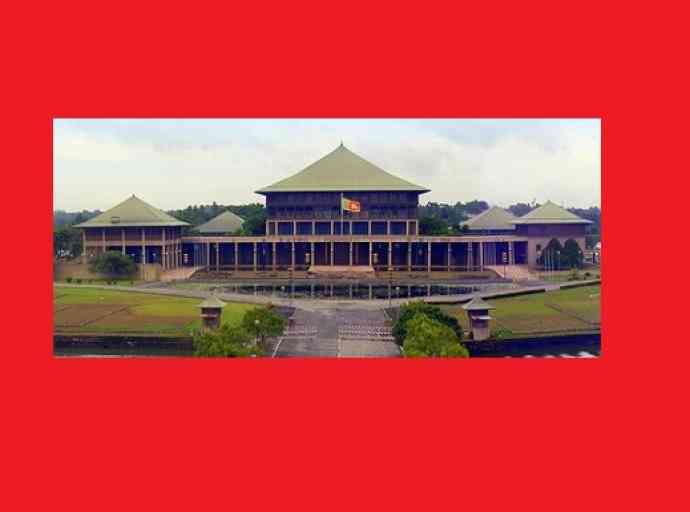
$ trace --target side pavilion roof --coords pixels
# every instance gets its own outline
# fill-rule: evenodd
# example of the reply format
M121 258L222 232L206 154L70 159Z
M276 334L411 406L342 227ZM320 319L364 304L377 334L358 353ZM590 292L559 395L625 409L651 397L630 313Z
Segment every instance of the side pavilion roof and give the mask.
M338 148L305 168L296 174L256 191L259 195L275 192L337 192L370 191L406 191L424 193L430 190L397 177L387 172L351 151L341 144Z
M516 217L510 212L500 207L494 206L460 224L462 226L466 226L471 230L515 230L515 225L511 223Z
M591 224L591 221L583 219L550 201L547 201L546 203L524 215L511 221L514 224Z
M196 227L195 230L200 233L233 233L242 228L244 220L229 210L226 210L221 213L207 222Z
M89 220L74 227L82 228L109 227L163 227L188 226L189 224L179 220L132 195L130 198Z

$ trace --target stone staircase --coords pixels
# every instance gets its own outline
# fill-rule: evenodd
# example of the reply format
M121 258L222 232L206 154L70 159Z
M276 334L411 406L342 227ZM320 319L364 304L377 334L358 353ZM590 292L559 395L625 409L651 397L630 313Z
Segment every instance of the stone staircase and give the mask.
M192 275L203 267L201 265L196 267L180 267L164 271L161 275L160 280L165 282L168 281L184 280L189 279Z
M485 266L485 268L492 270L501 277L514 281L520 282L529 281L534 281L538 280L538 276L530 271L526 265L493 265L491 266Z
M311 266L308 271L308 275L311 277L326 278L338 278L353 279L372 278L376 276L376 274L373 267L369 266Z

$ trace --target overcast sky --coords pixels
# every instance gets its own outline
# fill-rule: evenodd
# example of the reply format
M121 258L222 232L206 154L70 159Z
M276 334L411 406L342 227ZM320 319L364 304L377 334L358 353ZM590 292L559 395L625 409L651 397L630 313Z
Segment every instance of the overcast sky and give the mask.
M155 119L93 120L62 119L54 121L54 210L107 209L133 194L164 210L183 208L191 204L239 204L264 201L254 191L297 172L334 149L342 142L351 150L387 171L433 190L421 196L421 203L429 201L453 203L481 199L503 207L513 203L550 200L567 207L600 206L600 121L587 119L571 120L369 119L259 119L235 120Z

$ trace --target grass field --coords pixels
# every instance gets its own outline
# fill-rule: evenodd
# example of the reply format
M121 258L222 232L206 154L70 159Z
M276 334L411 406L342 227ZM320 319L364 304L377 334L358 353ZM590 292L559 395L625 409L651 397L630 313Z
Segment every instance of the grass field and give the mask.
M56 332L83 333L110 333L184 335L188 334L190 329L200 326L199 310L196 306L200 303L200 299L172 297L135 292L81 288L60 287L55 289L54 302L54 327ZM228 303L223 310L222 321L228 323L239 323L246 311L257 306L243 303Z
M488 300L496 309L490 312L492 317L491 330L501 327L510 330L517 336L524 336L533 334L564 333L597 329L600 325L600 306L601 290L600 285L594 285L514 297ZM460 305L441 306L447 312L457 317L465 330L469 328L466 313Z

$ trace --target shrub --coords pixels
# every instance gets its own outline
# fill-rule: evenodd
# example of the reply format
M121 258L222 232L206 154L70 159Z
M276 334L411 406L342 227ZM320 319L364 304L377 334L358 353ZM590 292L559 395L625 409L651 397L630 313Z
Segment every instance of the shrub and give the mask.
M402 345L407 335L407 323L416 315L421 313L431 319L439 322L445 325L451 329L460 341L462 338L462 328L456 318L443 312L440 307L420 301L417 301L401 306L398 317L393 327L392 333L397 343Z
M564 243L561 255L562 262L569 267L574 268L582 268L583 264L584 255L578 244L574 239L570 238Z
M407 323L407 330L403 345L405 357L469 357L469 353L452 329L443 323L432 319L422 313L416 313Z
M194 352L195 356L204 357L240 357L259 356L263 353L261 348L252 342L252 337L246 330L241 327L224 324L216 331L198 330L192 332Z
M72 277L67 277L66 280L67 283L71 283L73 279Z
M243 317L242 326L247 333L259 339L262 347L264 347L266 337L276 337L282 335L285 329L286 322L285 319L273 311L273 306L269 304L268 307L256 307L246 312Z
M76 281L77 284L81 284L82 283L82 279L81 278L77 278Z
M491 331L490 336L491 339L500 340L508 338L514 335L510 329L502 327L498 327Z
M122 276L130 276L135 272L136 266L133 260L128 256L116 251L108 251L99 255L91 261L90 266L91 270L98 273L103 274L111 278Z

